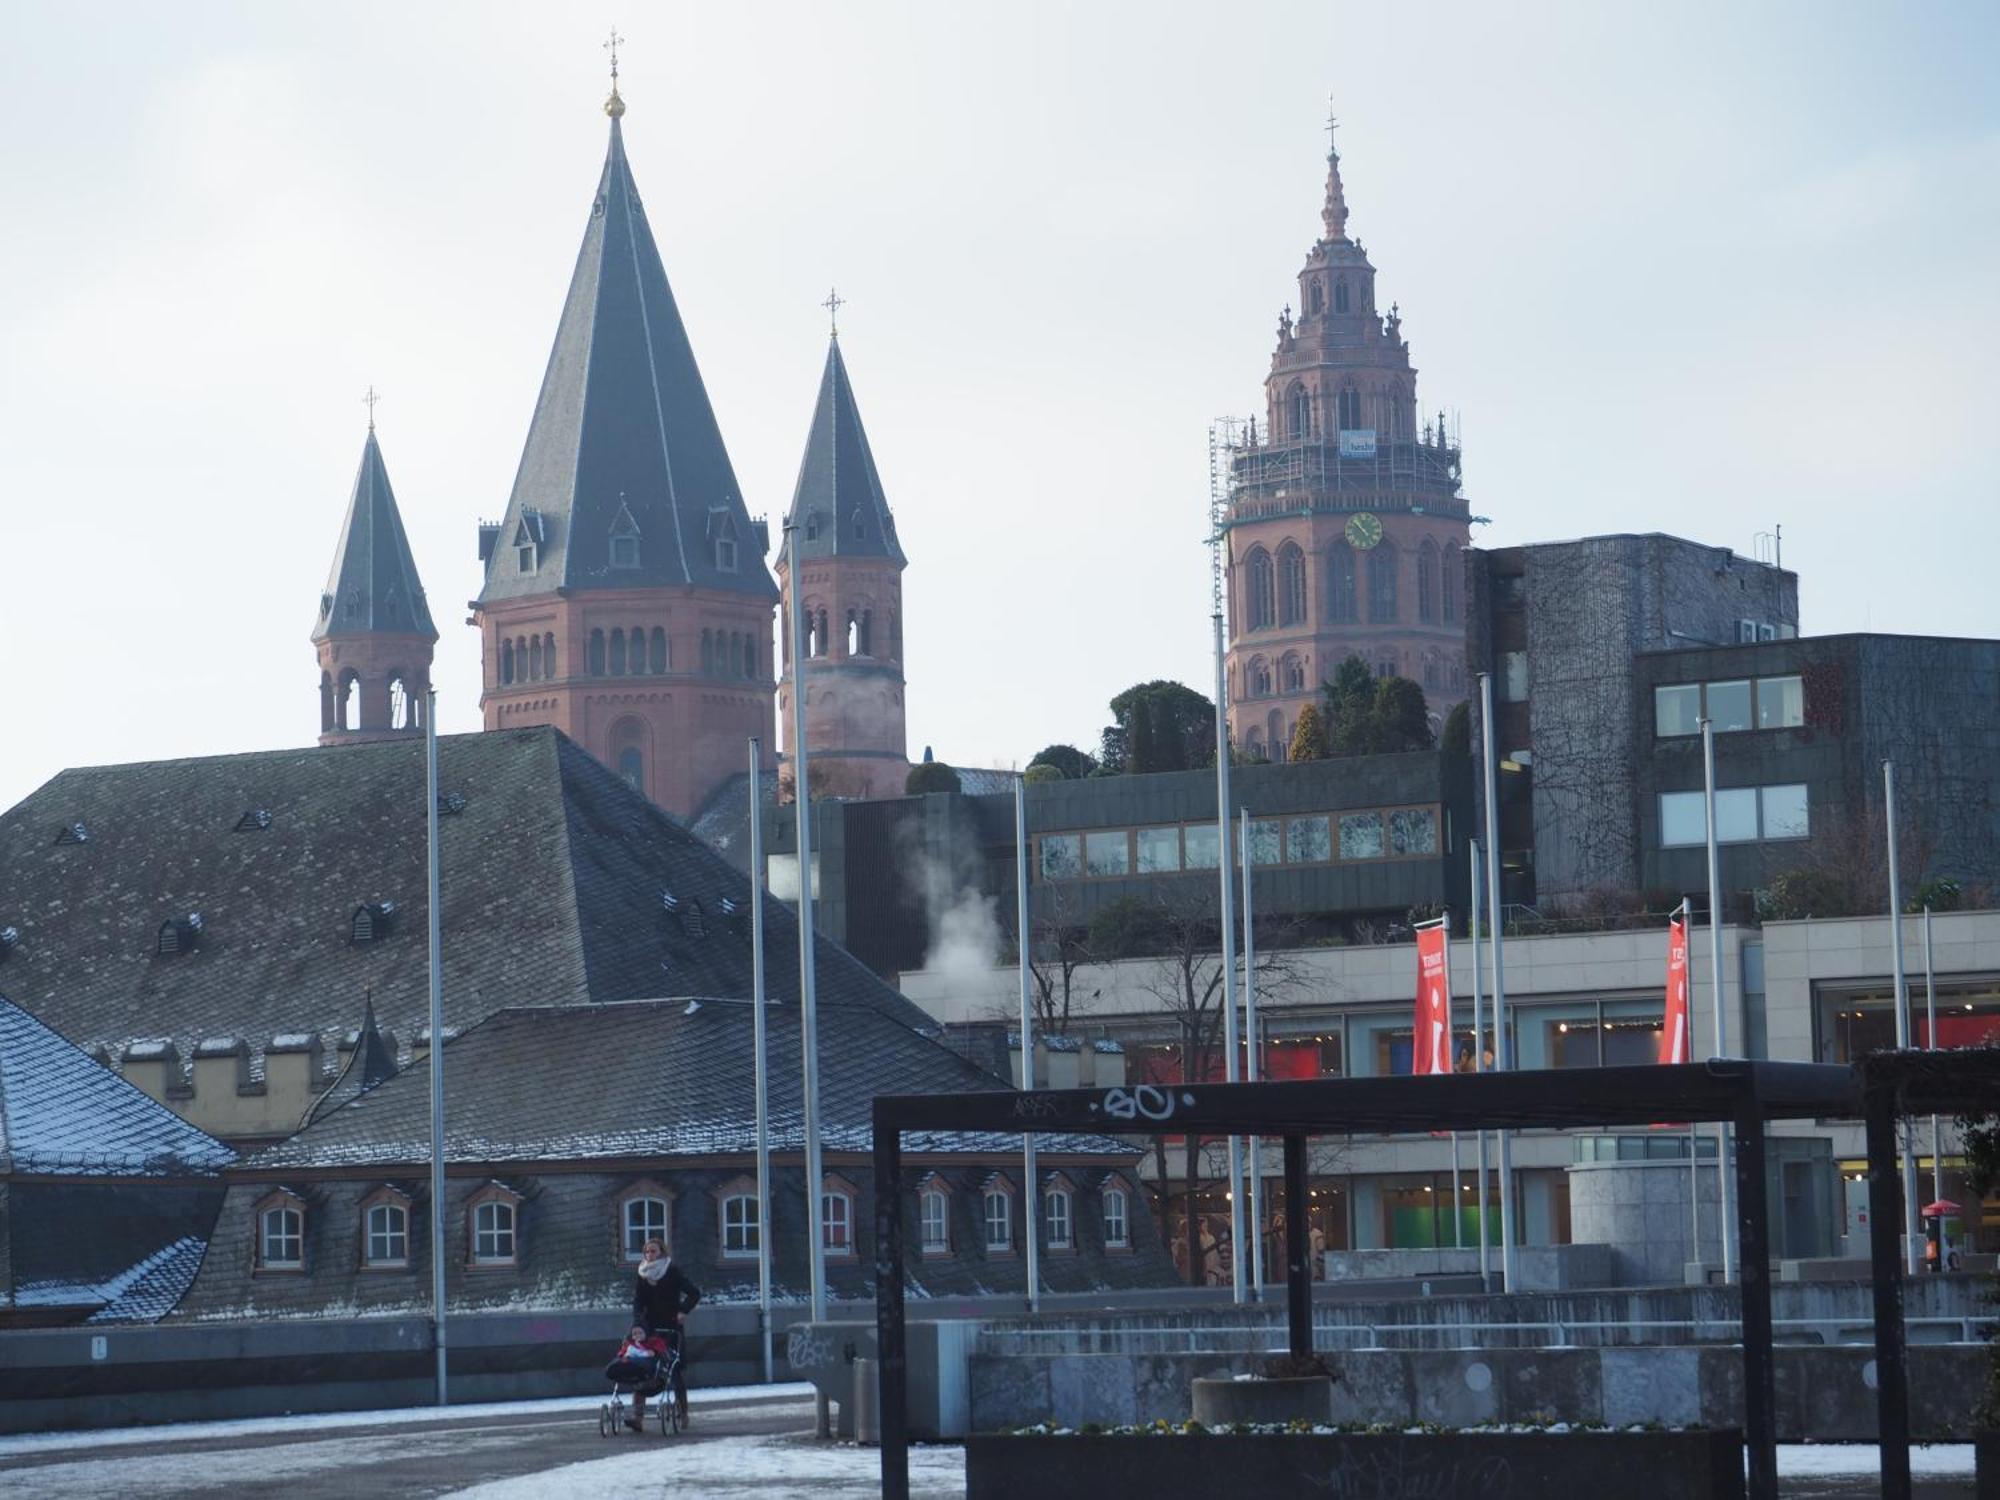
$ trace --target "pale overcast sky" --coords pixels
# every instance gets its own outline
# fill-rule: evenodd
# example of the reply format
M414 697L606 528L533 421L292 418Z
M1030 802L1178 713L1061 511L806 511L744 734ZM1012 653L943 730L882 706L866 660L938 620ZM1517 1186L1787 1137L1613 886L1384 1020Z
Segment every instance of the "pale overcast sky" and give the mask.
M1 806L66 766L310 743L318 728L311 629L376 388L383 449L439 627L440 725L478 726L475 523L503 510L605 149L603 34L622 30L629 155L752 513L782 516L824 356L826 288L840 286L844 350L905 549L910 750L966 764L1015 764L1052 739L1093 745L1114 691L1157 675L1211 687L1204 517L1208 420L1258 409L1277 316L1318 225L1328 95L1337 109L1352 222L1404 316L1424 407L1461 413L1476 542L1503 545L1613 530L1668 530L1741 550L1781 522L1807 630L1993 634L2000 348L2000 6L1933 4L994 4L982 5L0 4L0 486Z

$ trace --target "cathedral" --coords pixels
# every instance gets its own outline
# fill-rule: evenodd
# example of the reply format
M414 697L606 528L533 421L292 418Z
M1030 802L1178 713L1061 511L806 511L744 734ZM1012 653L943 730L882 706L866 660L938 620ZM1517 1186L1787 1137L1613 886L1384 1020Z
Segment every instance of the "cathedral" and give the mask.
M614 70L608 147L514 485L501 519L477 528L484 582L471 610L481 637L483 722L487 731L555 726L665 810L691 819L725 782L746 772L748 739L762 741L767 769L785 759L773 736L777 676L792 664L773 661L774 609L790 610L791 570L782 560L774 580L768 524L746 507L627 158ZM846 795L899 795L907 772L903 701L901 576L905 561L834 333L790 512L806 628L808 735L815 783ZM321 743L327 746L419 734L435 634L372 423L313 638L321 666Z
M1378 676L1400 675L1420 683L1435 718L1465 696L1463 551L1468 541L1468 505L1460 490L1460 450L1442 412L1432 421L1420 417L1412 366L1397 307L1378 313L1374 269L1361 242L1351 237L1338 151L1329 147L1322 231L1298 276L1298 312L1284 308L1268 375L1262 430L1253 420L1231 445L1228 507L1221 519L1227 544L1230 609L1227 661L1230 739L1253 758L1284 759L1300 713L1348 656L1359 655Z

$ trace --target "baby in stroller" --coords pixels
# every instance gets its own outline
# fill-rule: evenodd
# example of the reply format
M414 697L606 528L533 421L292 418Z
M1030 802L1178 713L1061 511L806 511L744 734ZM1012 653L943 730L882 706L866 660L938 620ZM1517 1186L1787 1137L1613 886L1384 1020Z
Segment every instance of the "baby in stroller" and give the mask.
M680 1359L675 1340L661 1334L648 1334L644 1327L634 1324L604 1372L613 1385L612 1398L600 1412L600 1435L610 1436L620 1423L634 1432L643 1431L646 1399L662 1395L673 1378ZM662 1400L659 1407L659 1422L664 1435L670 1424L675 1432L682 1426L676 1402ZM631 1398L631 1417L622 1415L626 1396Z

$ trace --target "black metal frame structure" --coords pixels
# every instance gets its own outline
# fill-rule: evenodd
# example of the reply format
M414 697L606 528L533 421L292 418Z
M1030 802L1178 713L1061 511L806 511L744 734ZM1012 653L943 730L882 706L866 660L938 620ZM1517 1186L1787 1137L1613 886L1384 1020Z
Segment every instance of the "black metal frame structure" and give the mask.
M1908 1422L1898 1238L1902 1219L1894 1148L1896 1114L1992 1110L2000 1096L2000 1051L1995 1051L1978 1078L1913 1065L1916 1058L1971 1057L1969 1053L1891 1054L1858 1066L1726 1060L1688 1065L1171 1086L879 1097L874 1102L875 1241L882 1494L886 1500L908 1500L908 1448L901 1163L906 1132L962 1131L1282 1137L1287 1204L1306 1203L1306 1141L1327 1134L1413 1134L1449 1130L1630 1126L1722 1120L1734 1124L1749 1495L1766 1500L1778 1494L1765 1130L1771 1120L1864 1118L1869 1144L1878 1377L1884 1496L1909 1500ZM1303 1235L1287 1243L1288 1344L1295 1355L1312 1353L1312 1286Z

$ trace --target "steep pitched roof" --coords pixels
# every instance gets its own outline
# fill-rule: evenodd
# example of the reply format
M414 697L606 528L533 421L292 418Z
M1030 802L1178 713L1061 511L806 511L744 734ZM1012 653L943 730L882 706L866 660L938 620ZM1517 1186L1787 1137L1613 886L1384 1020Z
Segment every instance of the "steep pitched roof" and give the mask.
M0 1175L208 1175L233 1161L236 1154L91 1058L19 1006L0 995Z
M372 425L366 438L345 519L311 639L371 633L418 634L435 642L437 635Z
M690 584L777 599L777 589L765 566L763 528L749 518L626 157L620 121L613 117L608 152L507 510L488 565L479 603L548 593L558 587L595 589ZM613 567L611 538L623 507L639 536L633 565ZM522 570L518 551L523 535L536 540L531 569ZM717 542L727 536L734 540L734 568L721 566Z
M472 1163L572 1161L638 1156L702 1157L754 1150L753 1015L746 1001L674 998L591 1008L525 1008L500 1010L445 1049L447 1159ZM821 1139L828 1151L868 1151L872 1140L871 1103L876 1094L1005 1090L1005 1082L876 1008L836 1001L819 1006ZM256 1169L390 1167L423 1163L429 1156L429 1064L418 1065L257 1156ZM803 1149L799 1011L793 1003L768 1006L771 1148L782 1153ZM957 1132L911 1134L905 1151L989 1154L1019 1151L1019 1135ZM1037 1145L1044 1154L1132 1159L1139 1149L1109 1137L1044 1137Z
M369 992L382 1026L407 1039L429 1024L423 745L397 742L67 770L0 817L0 923L20 930L4 964L14 999L80 1043L119 1052L130 1039L171 1037L186 1057L202 1039L234 1034L258 1049L276 1033L319 1032L331 1048L355 1023L356 1001ZM558 731L546 728L445 737L439 742L441 802L459 809L441 821L446 1026L463 1029L501 1007L629 999L670 991L747 997L752 963L746 926L724 907L747 911L749 880ZM823 936L816 951L821 996L871 1007L917 1028L930 1018ZM796 927L791 911L773 902L766 926L770 993L783 1000L797 994ZM395 901L398 921L381 941L353 944L351 917L357 902ZM174 956L159 957L154 939L163 917L202 913L200 943ZM57 843L59 829L85 826L85 840ZM271 815L246 823L246 807Z
M787 524L802 527L797 539L802 554L809 558L838 556L887 558L902 567L906 562L855 400L837 337L832 338Z

